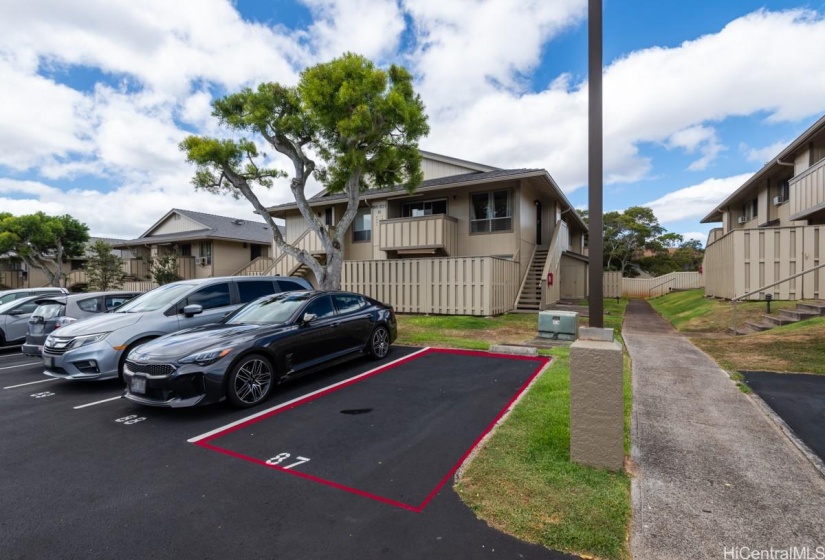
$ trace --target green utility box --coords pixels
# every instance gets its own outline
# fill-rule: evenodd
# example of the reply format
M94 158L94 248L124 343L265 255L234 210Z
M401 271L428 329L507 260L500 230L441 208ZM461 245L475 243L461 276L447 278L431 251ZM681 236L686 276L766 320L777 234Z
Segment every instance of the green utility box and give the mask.
M569 311L548 310L539 313L538 324L538 338L569 341L575 341L578 337L578 313Z

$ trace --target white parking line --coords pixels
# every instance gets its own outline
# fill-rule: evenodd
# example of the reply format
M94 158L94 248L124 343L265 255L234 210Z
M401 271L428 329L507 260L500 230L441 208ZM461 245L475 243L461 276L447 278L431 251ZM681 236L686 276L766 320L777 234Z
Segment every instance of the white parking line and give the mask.
M380 369L386 368L400 361L405 360L429 350L429 346L420 350L392 361L373 368L366 372L330 385L259 412L236 421L187 440L189 443L194 443L253 419L270 413L274 411L288 406L296 402L329 390L339 386L369 375Z
M86 404L73 407L76 410L81 409L108 402L121 399L123 397L119 394L118 396Z
M57 381L60 379L52 378L54 379L49 379L20 384L11 386L3 387L4 391L6 389L11 389L40 383L53 381Z
M0 370L12 369L17 367L21 367L38 364L42 364L42 362L29 362L27 363L17 364L9 366L1 367L0 366Z

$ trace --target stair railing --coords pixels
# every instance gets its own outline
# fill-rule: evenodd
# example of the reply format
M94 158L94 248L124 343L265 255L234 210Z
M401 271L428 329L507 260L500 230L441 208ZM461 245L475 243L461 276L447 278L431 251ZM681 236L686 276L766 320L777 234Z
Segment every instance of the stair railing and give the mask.
M739 334L736 323L737 323L737 303L755 294L776 286L788 281L825 267L825 263L820 264L777 281L771 283L731 299L732 309L732 330L735 336Z
M523 291L525 287L526 283L532 269L533 263L538 246L534 245L529 261L522 279L520 287L516 296L515 301L513 305L513 309L517 308Z

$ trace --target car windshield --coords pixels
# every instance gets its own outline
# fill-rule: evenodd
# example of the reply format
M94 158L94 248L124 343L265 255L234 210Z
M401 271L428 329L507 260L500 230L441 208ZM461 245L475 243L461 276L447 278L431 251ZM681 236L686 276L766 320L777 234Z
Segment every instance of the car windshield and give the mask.
M154 311L161 309L178 300L195 285L186 283L182 284L175 283L165 285L157 288L126 303L115 310L114 313L136 313Z
M32 317L41 317L47 320L54 317L58 316L63 308L63 304L56 302L50 302L39 305L32 315Z
M311 295L305 292L295 292L291 293L283 293L258 299L252 302L227 319L226 324L233 325L255 323L270 323L274 324L286 322L295 312L299 308L304 305Z

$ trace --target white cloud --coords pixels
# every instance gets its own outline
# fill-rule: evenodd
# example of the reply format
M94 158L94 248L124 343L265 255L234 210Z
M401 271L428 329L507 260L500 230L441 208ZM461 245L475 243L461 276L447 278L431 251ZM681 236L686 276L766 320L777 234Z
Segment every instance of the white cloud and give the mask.
M680 234L685 241L696 240L700 241L704 244L707 240L708 232L690 231L688 232L684 232Z
M405 24L403 15L397 3L393 0L302 0L312 12L316 19L304 36L311 43L315 61L325 61L340 56L347 51L358 53L374 60L392 55L398 46Z
M725 178L712 178L695 185L677 190L657 199L642 205L651 208L661 223L665 224L671 222L688 219L700 219L712 211L714 207L720 203L753 175L751 174L742 174Z
M791 140L781 140L770 145L760 148L751 148L744 144L739 148L745 153L748 160L762 164L764 164L774 158L786 147L790 144Z
M702 156L689 166L693 171L707 168L724 148L708 123L720 122L729 117L768 113L768 120L793 120L825 112L825 58L798 56L798 52L825 52L825 20L814 12L797 10L782 12L758 11L730 22L723 30L671 48L652 48L633 52L607 66L604 76L605 177L609 181L636 181L649 172L651 163L638 152L640 143L656 143L666 146L674 137L681 142L680 149L697 150ZM587 125L586 84L572 82L567 76L557 80L549 90L526 94L514 89L521 68L528 68L534 54L528 31L526 54L509 52L510 60L471 58L462 63L459 59L476 38L468 25L456 24L437 29L456 35L417 54L417 67L422 74L426 102L438 106L427 145L459 157L486 160L502 166L546 167L568 193L586 184L586 137ZM792 86L776 76L805 76ZM493 75L502 88L485 78Z

